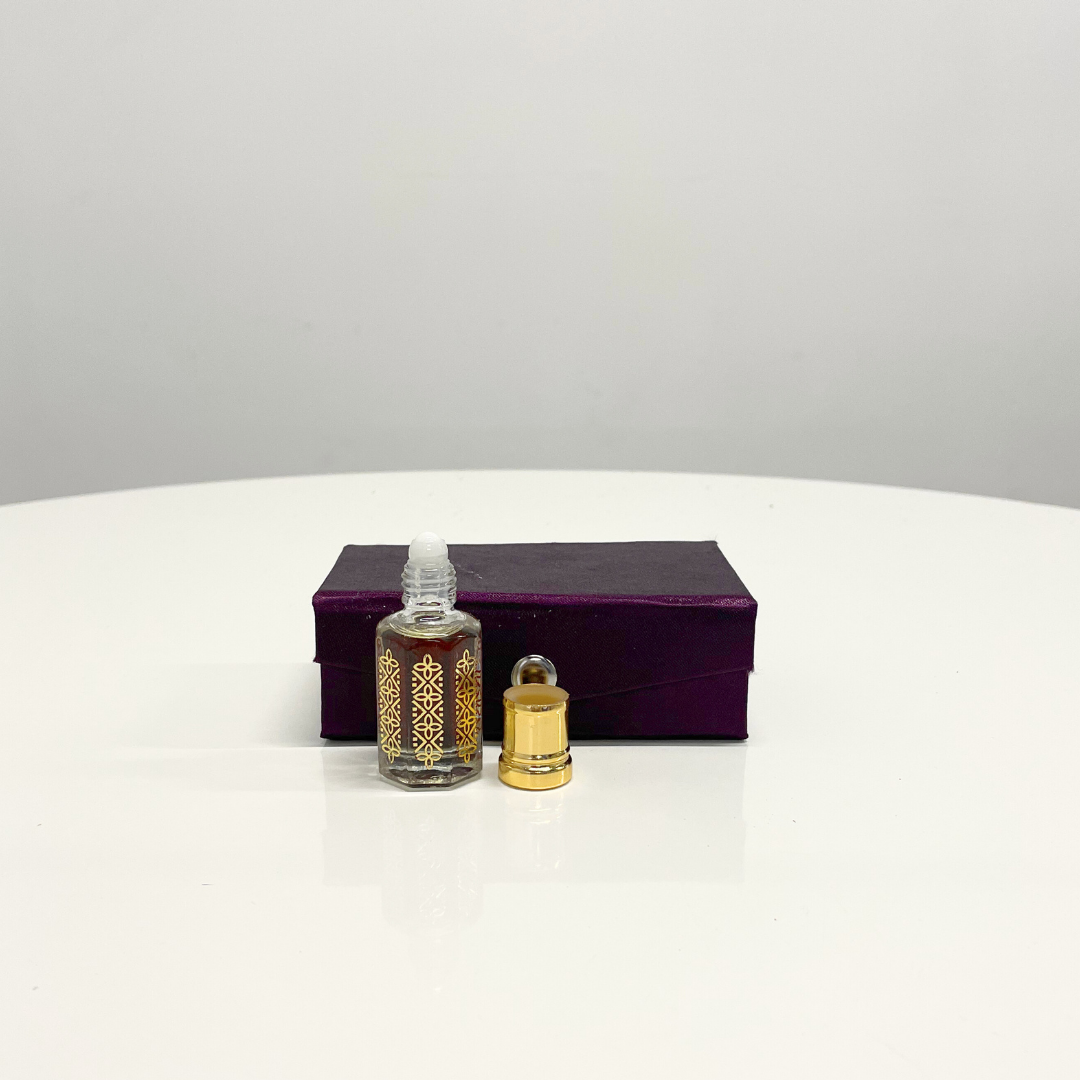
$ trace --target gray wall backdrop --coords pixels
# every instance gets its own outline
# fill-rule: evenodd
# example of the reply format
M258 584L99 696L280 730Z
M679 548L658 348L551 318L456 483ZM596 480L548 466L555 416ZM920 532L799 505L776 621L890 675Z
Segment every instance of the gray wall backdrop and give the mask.
M527 0L182 0L2 0L0 42L0 502L179 481L398 467L603 467L768 473L926 486L1080 505L1080 12L1077 0Z

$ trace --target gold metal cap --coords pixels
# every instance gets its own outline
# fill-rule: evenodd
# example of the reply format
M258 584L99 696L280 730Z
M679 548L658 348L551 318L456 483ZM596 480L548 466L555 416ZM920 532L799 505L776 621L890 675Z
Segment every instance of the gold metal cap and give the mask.
M555 667L543 658L530 656L519 662L514 671L514 685L504 691L504 726L502 750L498 767L499 779L513 787L531 790L542 790L563 786L573 777L567 730L567 691L555 686Z

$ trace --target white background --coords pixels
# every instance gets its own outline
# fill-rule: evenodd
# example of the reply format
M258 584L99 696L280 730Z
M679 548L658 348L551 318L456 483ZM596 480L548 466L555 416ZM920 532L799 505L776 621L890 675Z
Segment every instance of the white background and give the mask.
M0 501L187 480L394 467L609 467L788 474L945 488L1080 505L1080 211L1080 9L1074 0L651 2L428 0L99 2L2 1L0 43Z

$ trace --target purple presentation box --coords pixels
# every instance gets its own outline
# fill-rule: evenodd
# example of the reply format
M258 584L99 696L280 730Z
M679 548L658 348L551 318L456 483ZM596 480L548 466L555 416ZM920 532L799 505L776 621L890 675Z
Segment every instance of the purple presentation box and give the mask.
M458 607L475 615L482 623L483 729L485 740L502 739L502 696L515 662L525 654L540 653L556 664L559 684L570 693L570 739L745 739L748 684L753 658L757 604L714 542L633 542L476 545L451 545L450 556L457 570ZM374 741L376 734L375 628L380 618L401 607L401 572L407 557L406 546L346 546L313 600L316 629L316 662L321 665L323 738Z

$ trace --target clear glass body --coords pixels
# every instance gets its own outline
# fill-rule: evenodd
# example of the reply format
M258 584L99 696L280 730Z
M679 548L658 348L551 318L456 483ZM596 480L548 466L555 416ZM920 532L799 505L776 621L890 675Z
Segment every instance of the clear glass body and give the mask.
M441 787L459 783L478 775L482 766L481 687L481 627L477 618L453 608L452 594L430 603L407 603L404 609L384 618L375 630L378 697L378 758L381 775L409 787Z

